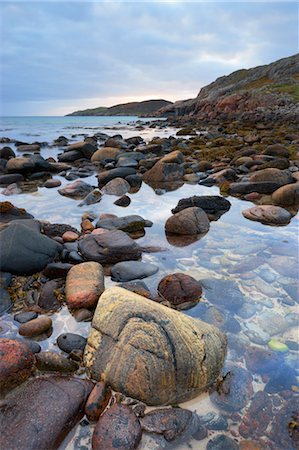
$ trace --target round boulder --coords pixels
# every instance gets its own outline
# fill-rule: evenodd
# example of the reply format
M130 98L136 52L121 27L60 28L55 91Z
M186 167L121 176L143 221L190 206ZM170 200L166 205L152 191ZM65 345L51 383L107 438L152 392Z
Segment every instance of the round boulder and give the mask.
M102 266L96 262L86 262L73 266L67 274L65 290L67 303L70 309L87 308L91 308L95 306L99 297L104 290L104 274Z
M104 379L115 390L133 398L140 400L149 405L162 405L183 402L196 397L203 389L217 378L221 371L226 351L226 336L218 329L201 321L189 317L179 312L122 288L114 287L106 290L100 298L95 312L84 356L85 365L93 379L99 380Z
M196 207L191 207L183 210L175 214L169 218L166 222L165 227L165 231L168 233L183 235L192 235L204 233L208 232L210 225L209 220L206 213L200 208Z
M160 296L168 302L169 302L172 307L180 309L185 308L192 306L199 301L202 294L202 288L200 283L192 277L188 275L181 273L176 273L165 276L161 281L158 286L158 292Z
M293 182L292 178L291 174L290 174L279 169L273 168L267 168L258 171L254 173L249 177L249 181L252 182L273 182L277 183L282 186Z
M272 198L274 204L284 206L295 206L299 204L299 182L295 183L284 186L281 187L274 192L273 191Z
M253 221L257 221L269 225L284 225L289 223L292 217L290 213L282 207L270 205L261 205L259 206L255 206L246 210L242 212L243 216L248 219Z

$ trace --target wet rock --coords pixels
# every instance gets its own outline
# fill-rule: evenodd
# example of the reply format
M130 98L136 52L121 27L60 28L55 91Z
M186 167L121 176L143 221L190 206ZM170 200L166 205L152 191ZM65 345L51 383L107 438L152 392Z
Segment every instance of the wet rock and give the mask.
M82 202L80 202L78 206L90 205L93 204L98 203L100 202L102 198L102 194L98 189L94 189L84 198Z
M144 219L140 216L136 215L131 215L127 216L108 218L101 218L97 221L96 226L98 228L103 228L109 230L121 230L129 233L132 232L141 231L146 227L152 227L152 222Z
M188 275L181 273L175 273L166 276L160 281L157 289L160 296L168 302L169 302L172 307L177 308L184 308L192 306L199 301L202 294L202 288L200 283L192 277Z
M142 178L137 174L133 175L129 175L125 177L126 181L128 181L132 189L133 188L139 188L141 186L142 182Z
M2 191L1 192L2 195L10 196L11 195L17 195L22 193L22 189L18 187L19 186L15 183L11 183L13 184L10 184Z
M282 186L293 182L291 174L275 168L265 168L267 169L260 170L250 175L249 180L251 182L270 182L274 181Z
M73 311L73 315L75 319L78 322L80 322L85 321L83 322L91 321L93 314L90 310L83 308Z
M14 320L20 323L25 323L38 317L37 313L33 311L30 311L26 312L22 312L15 315L14 316Z
M79 237L80 236L76 233L72 231L66 231L62 236L63 241L66 242L72 242L76 241Z
M36 342L30 339L16 338L14 339L19 342L20 342L28 347L31 351L31 352L35 354L40 352L41 350L41 346Z
M272 199L275 205L288 206L297 206L299 203L299 182L291 184L284 186L283 186L273 192L272 197Z
M178 203L176 207L172 209L172 213L175 214L187 208L192 207L198 207L205 211L208 216L210 220L216 220L223 214L229 210L231 205L229 201L223 197L219 196L196 196L187 198L181 199Z
M287 256L271 256L273 257L268 260L268 263L272 269L273 269L278 273L283 276L293 278L298 278L298 272L297 261L293 258L291 258Z
M64 278L66 277L68 272L73 266L72 264L66 263L62 263L58 262L56 263L51 263L47 265L43 271L44 275L48 278Z
M251 208L242 211L243 216L247 219L260 222L267 225L285 225L289 223L292 217L290 213L285 209L278 206L268 205L261 205L259 206L255 206Z
M299 405L298 396L292 396L280 410L278 410L273 418L273 420L270 432L270 437L275 444L276 448L283 449L297 449L299 444L298 427L298 417Z
M270 378L266 384L265 389L264 387L265 392L272 394L276 393L280 393L284 391L290 391L292 388L292 386L297 386L297 377L296 370L291 367L287 364L282 361L280 365L276 369L275 371L270 374Z
M89 397L85 406L85 413L89 421L96 422L99 418L108 405L111 398L111 389L108 385L103 382L98 382L94 387Z
M45 316L41 316L35 319L34 319L22 324L21 325L19 329L19 334L23 336L29 337L36 336L40 335L48 331L52 326L52 321L50 317Z
M248 371L238 366L233 364L229 364L227 368L229 371L229 385L228 389L222 390L219 392L216 391L210 394L210 398L213 403L218 407L227 411L239 411L245 407L249 401L253 393L252 381L252 377Z
M24 180L24 178L22 174L6 174L4 175L0 175L0 185L4 185L5 186L9 185L13 183L17 183Z
M231 195L244 195L252 193L267 194L271 194L281 186L280 184L275 182L275 180L274 180L270 182L241 182L231 183L229 187L229 191Z
M42 352L36 355L36 365L39 371L52 372L71 373L76 371L79 367L77 363L57 353L50 351L45 351L47 352Z
M271 336L275 335L279 333L283 333L288 327L288 323L284 317L280 314L272 310L266 309L260 313L257 318L256 321L260 329Z
M26 153L27 152L39 152L40 150L40 144L25 144L23 145L19 145L17 148L18 151Z
M202 284L205 289L205 295L208 301L212 303L222 307L235 313L239 308L241 308L244 302L244 297L240 290L238 286L234 281L226 280L216 280L204 279L200 280Z
M121 168L117 168L110 170L104 171L98 174L98 179L100 188L104 186L110 181L116 178L125 178L129 175L135 175L137 171L133 168L129 167L123 167Z
M0 286L4 288L10 287L12 279L12 274L9 274L11 273L1 271L0 274Z
M0 362L0 394L1 396L11 389L26 381L32 372L35 361L34 355L28 346L16 340L11 339L1 338L0 341L0 353L1 357Z
M130 281L136 279L142 279L150 276L156 273L159 269L158 267L152 264L138 261L125 261L115 264L111 269L111 277L113 281L120 281L118 282Z
M85 260L96 261L100 263L114 263L127 260L138 260L142 254L141 249L135 241L128 236L125 232L118 230L113 230L97 235L92 234L87 236L79 242L79 250Z
M81 158L85 158L90 159L96 150L96 146L88 142L82 141L83 142L79 142L69 145L65 150L64 155L66 155L67 157L68 152L75 152L79 154L77 159ZM59 158L60 161L65 160L60 158Z
M168 219L165 224L165 231L168 233L183 235L193 235L200 234L208 232L210 225L209 220L205 212L201 208L193 207L183 209L183 210L175 214Z
M58 282L53 280L47 282L43 285L39 295L38 304L43 310L47 311L56 310L60 308L60 303L58 299L58 295L57 291L59 288L59 283L56 283Z
M61 195L69 197L75 199L84 199L94 188L90 185L80 180L78 180L72 183L71 183L60 189L58 189L58 191Z
M64 333L60 335L59 335L57 339L57 344L60 349L67 353L71 353L74 350L80 350L84 351L86 345L87 339L80 335L72 333Z
M141 439L142 431L139 421L135 415L128 406L116 403L99 418L95 428L92 439L92 450L98 450L107 449L111 450L115 449L130 450L136 449Z
M6 146L0 149L0 157L1 159L5 159L7 160L12 157L15 157L15 153L14 152L10 147Z
M130 197L126 195L123 195L123 196L116 200L114 203L116 206L126 207L130 205L131 201Z
M160 161L157 162L154 166L143 175L143 179L146 183L150 184L153 182L168 182L180 180L184 175L184 169L182 165L175 163L169 163Z
M14 220L21 219L33 219L33 217L31 214L27 213L25 209L16 207L11 203L6 201L4 202L0 202L0 222L3 223L7 223Z
M45 236L22 224L14 223L0 233L1 265L1 270L16 274L29 274L37 272L41 270L57 256L61 250L61 245L46 236Z
M118 148L108 147L104 147L99 149L92 155L91 160L93 162L101 162L108 159L111 160L116 160L118 155L121 153L120 149Z
M123 288L147 298L151 298L151 293L147 286L144 282L140 281L134 281L132 282L128 282L122 283L118 286Z
M87 308L91 308L95 306L99 297L104 290L104 274L102 266L96 262L84 262L71 268L67 275L65 288L66 300L70 309Z
M45 182L43 186L46 188L52 188L59 187L61 185L61 181L58 179L50 179Z
M252 400L249 408L246 414L242 417L242 421L239 427L239 433L245 438L252 437L256 438L261 437L264 435L267 428L272 417L272 403L270 395L263 391L257 391Z
M238 443L229 437L223 434L215 437L209 440L207 444L207 450L237 450L240 448L239 447Z
M205 416L200 416L200 423L204 425L207 429L212 430L227 430L228 428L228 422L226 418L227 417L217 415L213 412L211 412L204 415Z
M68 231L71 231L76 233L79 234L78 230L77 230L73 227L67 224L56 224L44 223L42 229L43 233L48 236L53 238L57 236L62 237L63 234Z
M101 296L93 319L92 326L85 351L85 364L94 379L100 379L104 373L106 381L117 391L142 401L149 405L160 405L181 402L195 397L208 384L217 378L221 369L226 349L226 336L216 328L133 293L118 287L114 287L106 290Z
M121 178L117 177L110 181L102 188L102 192L106 194L111 195L121 196L125 194L129 191L130 187L130 184L125 180Z
M34 378L26 383L6 397L1 406L2 419L0 424L1 430L0 444L1 448L13 449L26 448L26 450L47 449L57 449L64 438L77 422L83 416L85 403L93 386L92 382L90 381L72 377L63 377L53 376Z
M10 296L6 289L0 287L0 316L6 312L10 310L13 304L11 300Z

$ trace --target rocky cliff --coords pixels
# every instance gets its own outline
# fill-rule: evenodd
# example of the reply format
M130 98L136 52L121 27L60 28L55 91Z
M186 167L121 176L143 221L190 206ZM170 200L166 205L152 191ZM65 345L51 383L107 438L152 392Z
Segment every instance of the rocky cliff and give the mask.
M200 90L198 96L194 99L174 103L174 104L158 111L159 116L182 117L193 117L199 120L222 119L249 117L276 119L286 118L295 119L299 111L299 54L276 61L270 64L248 69L244 69L236 71L227 76L223 76Z

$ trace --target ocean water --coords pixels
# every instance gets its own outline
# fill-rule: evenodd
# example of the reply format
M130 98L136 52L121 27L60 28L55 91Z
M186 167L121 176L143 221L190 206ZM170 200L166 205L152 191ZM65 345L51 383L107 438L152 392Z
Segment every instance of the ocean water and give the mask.
M212 222L208 233L199 240L192 242L174 242L165 235L164 224L179 200L194 195L219 195L219 188L186 183L169 191L158 191L143 182L140 191L129 194L132 203L124 209L113 204L117 197L104 195L100 203L79 208L80 201L60 196L56 189L39 188L35 191L7 197L0 193L0 201L10 200L14 205L24 208L38 219L56 223L67 223L79 229L82 215L87 211L95 214L112 213L120 216L138 214L152 221L154 225L137 241L141 246L149 245L160 246L163 251L143 254L142 260L155 264L160 268L157 274L143 280L151 290L155 291L161 278L170 273L183 272L203 281L204 290L201 302L184 313L219 326L228 334L227 370L242 369L249 379L247 384L240 379L233 380L241 386L234 394L243 408L232 408L230 403L220 407L205 393L190 402L180 405L195 411L202 416L209 413L222 417L227 424L222 430L210 429L208 438L201 441L192 440L189 445L185 444L174 448L200 450L206 449L208 440L222 433L240 443L245 437L264 445L266 449L294 450L289 434L288 425L292 418L298 387L298 302L296 295L298 260L298 215L294 217L289 225L282 227L271 227L247 220L242 215L242 211L253 204L230 196L231 208L217 221ZM122 134L124 138L140 134L147 142L155 136L175 136L176 130L165 125L160 128L149 128L147 119L136 122L139 118L125 117L48 117L36 118L1 118L0 136L30 142L38 141L50 143L59 136L63 135L76 142L86 135L103 132L109 135ZM71 332L88 336L90 324L76 322L64 306L60 311L53 315L53 334L49 339L39 342L44 350L57 350L56 339L62 332ZM85 450L90 447L93 425L86 427L78 425L62 445L60 450ZM266 401L255 414L259 421L264 422L265 427L258 427L254 422L249 409L256 396L262 390L273 406L266 410ZM2 337L17 336L17 325L7 313L2 319ZM143 450L173 448L170 443L153 442L150 437L144 437L138 449ZM41 150L41 155L56 157L63 149L45 145ZM273 340L287 345L287 351L272 353L269 346ZM237 296L241 305L237 308L229 304L232 296ZM96 174L84 179L87 183L97 186ZM104 278L106 287L115 285L108 276ZM54 176L61 180L63 186L69 183L64 177ZM263 352L251 357L251 351ZM213 289L216 285L221 287L215 293ZM270 364L265 357L271 353ZM247 414L246 428L243 421Z

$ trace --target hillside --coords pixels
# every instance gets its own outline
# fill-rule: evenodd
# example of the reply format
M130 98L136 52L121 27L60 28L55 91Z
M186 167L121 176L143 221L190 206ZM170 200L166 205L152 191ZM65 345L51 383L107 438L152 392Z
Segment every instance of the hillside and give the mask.
M111 107L100 107L78 111L68 114L68 116L144 116L144 115L148 116L155 113L158 109L172 105L172 102L164 100L146 100L148 101L136 102L132 102L123 104L119 104Z
M271 117L294 116L298 113L299 91L299 54L276 61L270 64L248 69L244 69L236 71L227 76L223 76L200 90L198 96L194 99L174 103L174 104L158 111L156 115L174 117L189 116L204 120L207 119L222 118L224 119L238 117L242 115L251 115L258 114Z

